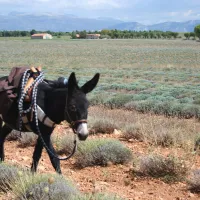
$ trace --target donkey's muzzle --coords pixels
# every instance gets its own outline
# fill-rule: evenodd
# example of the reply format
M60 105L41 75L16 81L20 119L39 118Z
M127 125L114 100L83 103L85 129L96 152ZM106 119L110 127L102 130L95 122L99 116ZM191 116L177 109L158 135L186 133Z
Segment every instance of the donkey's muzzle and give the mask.
M80 123L78 126L76 131L79 138L79 139L83 141L87 139L88 135L89 131L88 133L87 123Z

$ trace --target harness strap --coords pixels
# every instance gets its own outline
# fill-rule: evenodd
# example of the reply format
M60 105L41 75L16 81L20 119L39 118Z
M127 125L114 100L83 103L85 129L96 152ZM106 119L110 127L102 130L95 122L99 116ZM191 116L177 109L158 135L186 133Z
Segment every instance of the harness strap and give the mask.
M41 122L45 125L51 128L54 128L56 125L56 123L51 120L37 104L37 113L39 121ZM22 119L23 123L25 126L27 130L32 131L30 125L29 126L29 121L27 116L26 114L22 116Z
M51 120L44 112L37 104L37 112L39 121L43 123L45 125L49 127L54 128L56 125L56 123Z

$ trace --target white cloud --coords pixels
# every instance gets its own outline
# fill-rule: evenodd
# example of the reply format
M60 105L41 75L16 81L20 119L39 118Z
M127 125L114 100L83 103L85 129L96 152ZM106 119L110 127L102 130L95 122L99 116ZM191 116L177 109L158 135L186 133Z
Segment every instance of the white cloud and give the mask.
M184 16L187 16L185 17L192 15L193 13L193 11L191 10L187 10L189 11L184 12Z
M179 12L171 12L170 11L169 16L176 16L180 14Z

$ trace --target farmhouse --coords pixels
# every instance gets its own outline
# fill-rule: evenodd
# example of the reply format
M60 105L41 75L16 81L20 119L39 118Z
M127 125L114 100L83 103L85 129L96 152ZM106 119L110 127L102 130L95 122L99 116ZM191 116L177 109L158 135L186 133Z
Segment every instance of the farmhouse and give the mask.
M52 39L53 38L52 35L51 35L47 33L38 33L40 34L35 34L31 35L31 39Z
M99 39L100 35L101 34L86 34L86 39Z

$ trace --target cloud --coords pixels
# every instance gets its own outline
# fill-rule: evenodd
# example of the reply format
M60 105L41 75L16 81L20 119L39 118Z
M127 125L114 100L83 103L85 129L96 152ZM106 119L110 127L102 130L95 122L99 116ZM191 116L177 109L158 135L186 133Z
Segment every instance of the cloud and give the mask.
M184 16L188 17L186 16L189 16L193 14L193 11L191 10L189 10L185 12L184 15Z
M55 0L35 0L0 0L0 13L9 13L13 11L21 12L36 13L48 13L46 12L57 14L71 14L82 17L109 17L128 20L129 21L137 21L141 23L156 23L162 21L181 21L199 18L200 0L170 0L166 1L156 0Z

